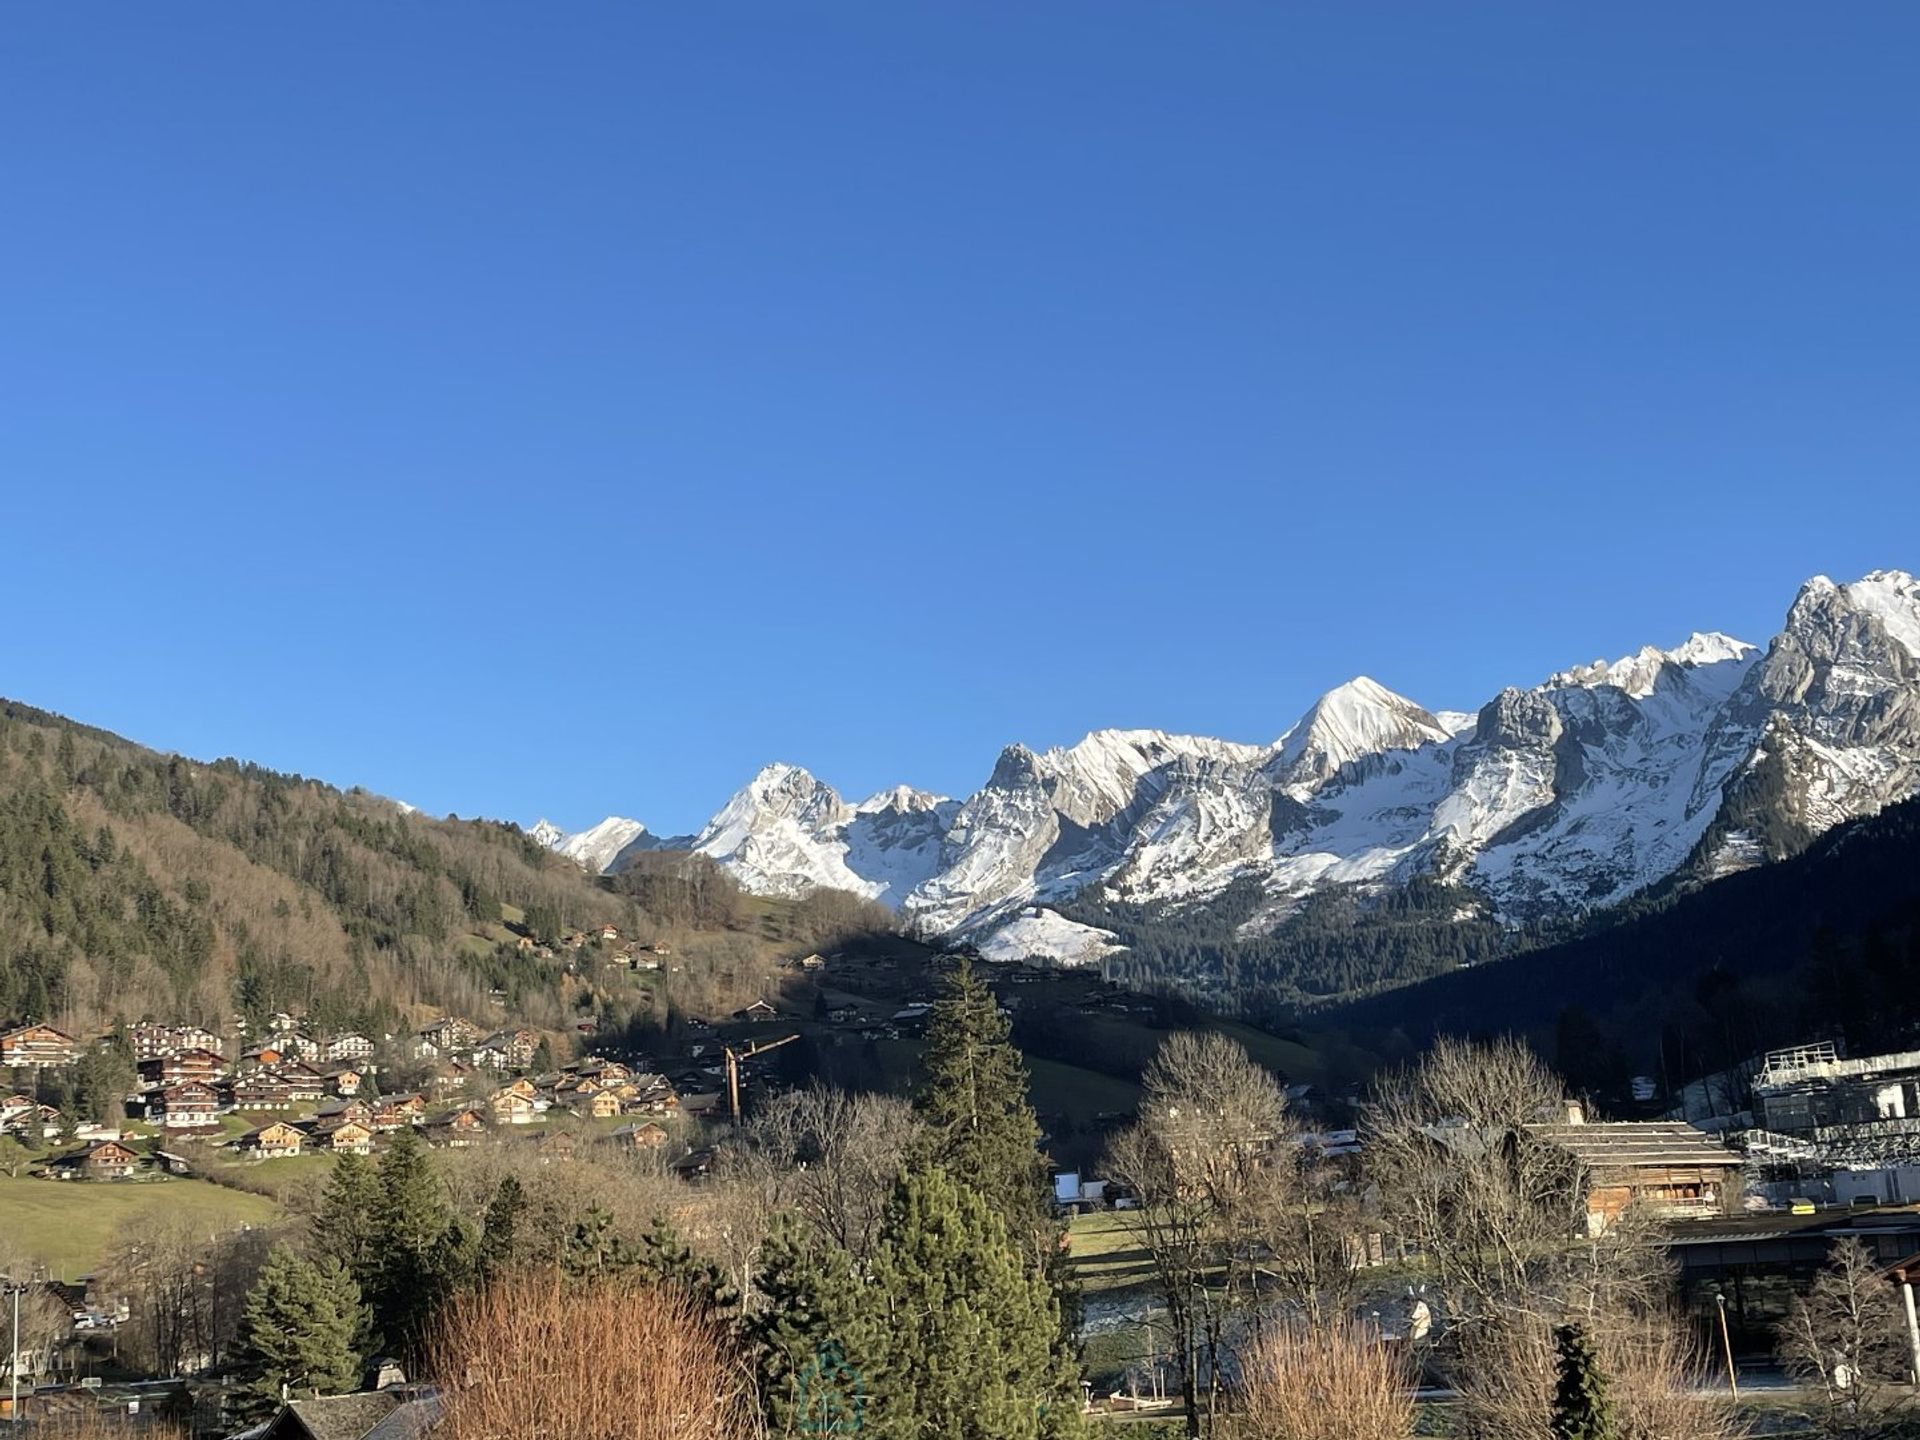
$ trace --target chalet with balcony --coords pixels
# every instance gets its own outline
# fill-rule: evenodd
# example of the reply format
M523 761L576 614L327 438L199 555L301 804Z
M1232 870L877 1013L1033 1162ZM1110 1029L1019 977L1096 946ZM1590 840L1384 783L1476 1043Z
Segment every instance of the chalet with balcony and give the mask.
M328 1062L357 1061L368 1059L373 1055L375 1047L372 1039L357 1033L344 1033L330 1038L321 1048L319 1058Z
M1588 1123L1570 1116L1570 1122L1527 1126L1530 1141L1553 1146L1571 1156L1584 1198L1587 1234L1600 1235L1628 1208L1641 1205L1664 1217L1698 1217L1739 1213L1742 1197L1742 1157L1703 1132L1683 1122L1644 1122Z
M149 1101L149 1117L167 1131L204 1130L217 1127L220 1104L219 1096L212 1086L198 1081L190 1081L156 1092Z
M335 1153L370 1154L374 1147L375 1135L370 1125L361 1121L348 1119L324 1128L316 1128L311 1137L314 1147Z
M285 1122L277 1121L258 1128L241 1137L237 1148L257 1159L289 1158L298 1156L302 1151L305 1137L298 1128Z
M233 1108L237 1111L275 1111L291 1109L294 1105L294 1087L283 1077L272 1069L262 1069L236 1077L230 1087Z
M46 1024L27 1024L0 1034L0 1068L37 1070L70 1066L78 1060L80 1044L71 1036Z
M485 1135L487 1127L483 1112L479 1108L470 1106L459 1108L428 1120L421 1131L429 1143L452 1148L466 1148L479 1142Z
M137 1068L142 1085L162 1089L186 1083L214 1084L224 1075L226 1068L224 1057L210 1049L193 1047L167 1051L138 1061Z
M107 1181L127 1179L133 1175L141 1163L140 1156L126 1144L117 1140L102 1140L53 1161L49 1168L58 1178Z

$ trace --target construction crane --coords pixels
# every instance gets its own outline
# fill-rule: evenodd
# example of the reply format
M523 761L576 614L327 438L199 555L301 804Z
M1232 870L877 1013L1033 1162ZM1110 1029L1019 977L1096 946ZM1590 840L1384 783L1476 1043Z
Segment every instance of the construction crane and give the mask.
M769 1041L752 1041L739 1050L729 1046L723 1047L728 1085L730 1111L733 1123L737 1126L742 1118L740 1091L740 1062L797 1040L800 1036L796 1033Z

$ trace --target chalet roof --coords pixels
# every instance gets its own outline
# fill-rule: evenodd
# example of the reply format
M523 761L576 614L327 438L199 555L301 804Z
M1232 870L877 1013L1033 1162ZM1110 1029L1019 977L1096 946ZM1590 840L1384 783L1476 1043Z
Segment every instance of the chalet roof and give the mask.
M1740 1168L1743 1158L1693 1126L1679 1122L1616 1122L1573 1124L1538 1124L1527 1127L1532 1136L1565 1150L1590 1169L1678 1166Z
M413 1440L430 1432L440 1419L441 1406L437 1393L426 1387L411 1387L291 1401L265 1433L274 1440Z

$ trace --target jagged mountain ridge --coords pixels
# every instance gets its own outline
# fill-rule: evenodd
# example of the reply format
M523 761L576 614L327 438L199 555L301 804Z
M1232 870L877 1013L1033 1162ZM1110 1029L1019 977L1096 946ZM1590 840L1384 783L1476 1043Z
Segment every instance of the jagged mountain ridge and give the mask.
M1920 792L1920 582L1900 571L1880 571L1845 586L1819 576L1804 585L1766 651L1720 634L1696 634L1680 646L1571 668L1534 687L1505 689L1472 716L1432 712L1363 676L1331 691L1272 744L1257 745L1153 731L1102 731L1045 753L1009 745L984 786L962 802L900 787L853 806L799 766L769 765L690 841L755 891L788 895L826 884L886 901L925 934L990 937L1034 910L1092 892L1108 902L1178 911L1250 883L1265 900L1247 926L1271 929L1313 892L1338 883L1379 889L1429 875L1460 885L1483 913L1511 924L1558 918L1614 904L1670 876L1717 874L1786 854L1833 825ZM1102 935L1057 917L1021 929L1064 958L1101 952ZM547 842L591 851L573 836Z

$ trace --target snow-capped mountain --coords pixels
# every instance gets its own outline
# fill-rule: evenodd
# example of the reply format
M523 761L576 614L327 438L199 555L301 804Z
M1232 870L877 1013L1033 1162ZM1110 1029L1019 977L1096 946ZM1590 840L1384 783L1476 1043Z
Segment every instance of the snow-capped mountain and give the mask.
M982 788L961 802L899 787L854 806L799 767L771 765L734 797L691 842L755 891L792 895L824 884L893 904L922 933L978 937L996 954L1010 946L1082 961L1099 957L1114 938L1047 908L1086 894L1168 912L1197 905L1236 885L1258 887L1254 927L1276 926L1309 894L1332 883L1380 889L1426 874L1460 884L1483 914L1516 922L1607 906L1677 872L1708 874L1767 858L1840 821L1920 792L1920 581L1886 570L1844 586L1821 577L1806 583L1766 651L1719 633L1563 670L1535 687L1505 689L1474 714L1431 711L1363 676L1328 692L1272 744L1258 745L1148 731L1101 731L1059 750L1004 749ZM594 849L581 845L583 863L618 864Z
M570 834L543 818L526 833L537 842L573 860L583 868L597 874L616 868L622 858L637 851L673 847L684 842L684 837L663 839L655 836L640 821L614 816L610 816L587 830Z

